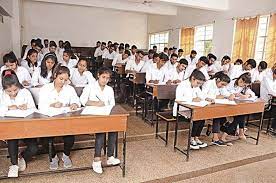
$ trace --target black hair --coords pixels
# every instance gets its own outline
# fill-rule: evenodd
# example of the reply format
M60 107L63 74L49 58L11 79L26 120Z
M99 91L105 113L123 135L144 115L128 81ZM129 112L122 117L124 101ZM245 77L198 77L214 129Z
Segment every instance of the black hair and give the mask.
M169 50L170 51L174 49L170 47Z
M50 41L46 38L45 37L44 42L47 41L49 42Z
M179 49L178 52L184 52L183 49Z
M274 75L276 75L276 69L274 69L273 72Z
M57 64L58 63L57 58L55 53L47 53L43 58L41 64L41 71L40 75L44 78L47 78L48 73L47 70L46 64L46 60L50 59L54 61L54 64L52 70L52 74L53 76L53 71Z
M59 40L59 44L60 43L62 42L63 44L63 40Z
M190 76L189 79L189 80L193 79L191 78L194 77L194 79L202 81L206 81L206 79L204 75L200 70L196 69L195 69Z
M119 46L119 50L124 50L124 46Z
M119 43L115 42L114 41L114 45L119 45Z
M177 57L179 56L175 53L171 54L170 58L175 57L179 58Z
M31 44L36 43L36 39L31 39Z
M2 73L2 86L4 90L13 85L14 85L19 88L22 89L23 87L21 83L20 83L16 74L13 70L9 69L5 70Z
M126 55L131 56L131 54L129 50L125 50L124 53L124 54L128 54Z
M70 58L73 56L73 51L70 49L65 49L63 53L64 55L64 53L68 54Z
M155 53L153 49L150 49L148 52L148 54L154 54Z
M64 49L71 49L72 47L70 42L69 41L65 41L63 45Z
M111 47L115 48L115 46L116 45L112 44L108 47L111 48Z
M142 54L144 56L145 55L143 51L141 50L139 50L135 53L138 54Z
M30 49L29 51L28 49L26 60L28 64L29 67L33 64L29 58L27 57L30 56L34 53L38 54L38 52L34 49ZM34 64L35 67L37 67L38 63L37 64L37 60Z
M244 73L241 75L236 79L235 84L236 86L238 84L238 80L242 79L246 84L251 84L251 74L249 72L245 72L247 73Z
M12 51L8 53L3 56L3 61L4 65L6 63L16 63L18 66L18 61L14 53L14 51L13 53Z
M166 54L162 53L160 53L159 56L160 60L168 61L169 59L169 58Z
M58 75L64 74L68 74L68 77L70 77L70 72L69 68L65 66L61 66L61 64L58 64L57 67L55 67L53 74L52 81L56 79Z
M97 45L98 43L102 44L101 43L100 41L97 41Z
M199 61L203 61L205 64L209 64L209 61L207 57L205 56L201 56L199 59Z
M44 46L43 47L42 43L37 43L36 46L42 49Z
M243 64L243 63L242 59L237 59L234 64L238 63Z
M223 56L222 60L231 60L231 59L228 55L224 55L226 56Z
M156 53L154 53L153 58L153 59L157 57L161 58L160 57L160 54Z
M112 41L108 41L108 45L109 44L111 43L112 45Z
M165 46L164 51L168 50L167 46L166 48Z
M153 47L154 50L156 48L157 50L157 46L155 44Z
M101 75L107 73L111 76L112 75L112 71L107 67L101 67L98 71L98 75Z
M77 68L80 61L85 61L86 63L86 68L89 69L90 65L90 63L86 58L82 57L80 58L79 59L77 65L75 67Z
M131 46L127 43L126 42L125 47L125 48L129 47L128 48Z
M42 40L39 38L37 38L36 41L36 43L42 43Z
M251 65L253 67L251 68L256 68L256 64L257 65L255 60L253 59L248 59L246 62L247 65Z
M191 50L191 54L196 54L198 53L194 50Z
M106 42L102 42L101 45L105 45L106 47Z
M261 61L258 66L259 67L263 70L267 69L268 64L264 61Z
M120 43L119 46L120 47L124 47L124 43Z
M137 46L136 45L132 45L131 48L132 49L137 49Z
M179 64L181 64L188 65L188 61L184 58L183 58L179 60Z
M217 58L214 54L210 53L207 55L207 58L211 59L212 58L215 60L217 60Z
M50 41L49 46L50 47L57 47L57 43L56 45L55 41Z
M215 73L215 75L210 79L218 79L223 82L230 83L231 80L229 76L222 71Z

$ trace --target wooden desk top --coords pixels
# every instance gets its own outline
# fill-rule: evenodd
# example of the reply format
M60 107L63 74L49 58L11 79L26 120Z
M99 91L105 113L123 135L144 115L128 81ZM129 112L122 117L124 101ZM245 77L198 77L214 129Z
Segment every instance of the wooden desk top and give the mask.
M138 72L140 73L130 73L128 74L134 78L129 77L131 78L129 80L135 84L145 84L145 81L146 73L144 73Z
M171 100L175 99L175 97L176 89L178 85L174 84L170 85L162 84L147 84L147 88L148 87L152 89L152 96L156 97L158 99L171 99Z
M177 101L178 104L191 110L192 110L193 120L193 121L198 120L202 120L232 116L242 115L249 114L264 112L265 102L259 99L258 100L254 102L250 101L236 101L237 105L216 104L211 104L204 107L193 106L185 104L181 102ZM179 111L180 116L181 115L187 115L187 111Z
M35 113L25 118L7 118L9 117L0 118L0 140L17 139L27 138L42 137L60 136L67 135L71 135L92 134L90 133L125 131L127 130L127 120L129 113L119 105L113 108L110 115L106 116L86 115L80 115L81 111L78 111L71 113L64 114L52 117L45 116L41 114Z

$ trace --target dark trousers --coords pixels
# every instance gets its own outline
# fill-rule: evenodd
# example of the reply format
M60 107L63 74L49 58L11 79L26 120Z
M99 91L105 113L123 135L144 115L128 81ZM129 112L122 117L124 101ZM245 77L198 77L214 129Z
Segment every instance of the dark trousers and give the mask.
M242 129L245 127L245 115L238 115L240 116L235 116L233 122L226 125L222 128L221 127L221 131L222 131L228 134L229 135L235 135L236 130L238 125L239 125L239 128Z
M121 100L125 100L129 98L129 97L132 93L133 83L130 81L129 80L127 77L126 79L122 80L122 83L120 83L120 90L119 99Z
M274 130L276 130L276 106L272 106L271 111L272 109L271 114L272 114L271 117L275 119L272 120L271 128Z
M193 124L191 137L199 137L203 129L205 122L205 120L201 120L197 121L194 121Z
M101 157L101 152L104 145L105 137L105 133L96 133L95 146L95 153L94 157ZM109 132L108 135L108 139L107 152L107 156L110 157L114 155L114 153L115 145L118 133L119 132Z
M64 144L64 154L68 156L69 156L73 146L74 145L75 137L71 135L67 136L63 136ZM52 143L52 157L53 159L56 155L56 151L54 145L54 143ZM54 137L50 137L48 138L47 139L49 145L49 141L53 141L54 139ZM47 149L49 149L48 146Z
M214 119L213 120L212 133L219 133L220 131L221 125L222 125L226 122L226 118L216 118Z
M31 160L32 158L32 156L36 155L38 151L37 139L35 138L31 138L29 139L25 139L23 140L27 147L21 154L25 161L27 162ZM8 150L12 165L17 165L18 163L18 141L20 140L8 140Z

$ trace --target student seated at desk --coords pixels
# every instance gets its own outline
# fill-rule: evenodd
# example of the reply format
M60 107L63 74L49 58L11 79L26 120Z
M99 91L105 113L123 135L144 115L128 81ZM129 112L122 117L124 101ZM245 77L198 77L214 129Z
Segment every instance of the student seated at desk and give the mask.
M207 57L209 61L207 68L208 74L209 76L213 76L217 71L215 66L214 64L217 59L217 58L214 54L210 53L207 55Z
M107 49L106 48L106 42L102 42L100 47L97 47L94 54L94 57L97 58L103 55L104 51L105 53Z
M204 84L205 80L205 76L202 72L198 70L194 70L188 79L185 80L178 85L176 89L176 97L175 101L192 102L199 102L203 100L205 100L205 96L200 88L200 86ZM207 147L207 144L202 142L199 138L200 136L205 123L205 120L201 120L199 121L194 121L193 124L191 136L190 148L193 149L198 149L202 148ZM177 116L177 105L178 104L174 103L173 112L173 116ZM180 111L184 109L180 105L179 109Z
M45 55L41 63L40 67L37 68L34 72L32 76L31 83L32 86L36 87L40 87L44 85L45 84L50 83L52 75L53 75L53 71L57 64L58 63L56 55L53 53L49 53Z
M115 49L113 44L112 44L108 47L108 51L105 51L102 56L103 59L113 60L115 58L116 54L117 53L113 50Z
M183 49L179 49L178 52L178 60L176 61L178 61L185 58L183 54L184 53Z
M135 60L135 56L137 52L137 46L136 45L132 45L131 48L131 53L130 60ZM126 47L125 50L127 50Z
M202 88L202 90L206 98L210 101L214 102L215 99L221 99L228 98L229 100L233 100L235 96L234 94L230 94L230 93L231 92L227 91L226 86L230 83L230 79L228 75L224 74L223 71L219 71L221 72L218 72L209 80L205 82ZM220 123L224 122L225 120L221 118L217 119L213 119L213 124L212 131L213 135L212 144L220 146L225 146L226 144L224 141L220 140L219 134L220 132Z
M265 61L261 61L258 66L257 69L256 67L252 73L252 83L256 82L260 83L262 81L266 74L267 64Z
M9 69L2 72L2 82L3 90L0 91L0 100L1 110L5 110L4 111L0 111L1 113L5 111L11 110L25 110L35 108L35 104L32 97L31 93L21 85L14 71ZM8 145L8 150L12 166L9 167L8 177L18 177L18 172L26 170L26 162L30 161L34 155L36 155L38 149L37 144L37 140L34 138L23 139L23 140L27 147L23 152L18 153L18 139L10 140L7 141Z
M73 59L71 58L73 54L73 51L71 50L66 50L68 49L64 50L63 55L63 59L61 63L63 67L64 66L65 66L69 68L70 69L74 68L74 66L75 68L78 62L76 59Z
M68 68L64 66L58 66L54 72L53 78L53 82L46 84L40 89L39 98L39 102L38 106L39 110L43 112L53 110L53 108L57 108L68 107L72 110L76 110L80 106L80 102L76 92L74 88L67 84L70 76L70 72ZM74 144L74 135L69 135L67 136L63 136L64 144L64 152L61 159L63 162L64 168L68 168L72 167L72 162L69 156L72 148ZM58 165L59 159L56 153L53 143L52 144L52 162L50 162L50 170L54 170L58 169ZM54 137L51 137L46 139L53 141Z
M206 80L210 80L208 79L210 78L207 71L207 67L206 66L208 65L209 61L207 57L205 56L201 56L196 64L192 64L188 64L188 66L185 73L184 78L185 79L189 78L192 72L196 69L201 71L204 75ZM189 63L189 61L187 62Z
M18 61L14 53L12 52L9 53L4 55L3 58L4 66L1 67L1 73L5 70L9 69L13 70L16 74L20 83L25 87L26 87L30 86L31 82L31 77L27 69L21 66L19 66Z
M177 67L175 68L173 68L166 73L165 80L166 84L173 84L171 83L176 84L181 83L184 79L184 77L185 71L188 65L188 61L184 58L180 60Z
M221 61L217 60L219 61L215 61L214 66L214 73L222 71L226 74L228 74L230 69L231 63L230 65L231 59L228 55L227 55L223 56L223 57Z
M276 62L273 67L267 71L266 77L265 75L262 82L261 83L260 92L261 100L262 98L267 104L272 96L276 97ZM276 127L275 110L275 105L274 107L273 105L271 110L273 111L272 114L274 114L272 124L271 128L276 134Z
M178 63L178 61L177 63L178 58L177 54L173 53L170 57L170 59L167 63L166 61L165 67L169 70L170 70L177 67Z
M89 64L88 60L84 58L80 58L78 62L77 66L71 69L70 70L70 76L71 84L77 87L80 86L82 87L88 84L91 84L96 81L91 72L89 70L88 72Z
M235 80L232 80L228 86L226 87L228 91L229 92L234 95L236 99L246 99L250 98L255 97L255 93L248 87L251 83L251 74L247 72L245 73L244 73ZM224 132L221 138L221 141L226 142L226 137L229 135L236 135L237 126L239 126L239 130L238 134L240 139L246 140L246 137L244 133L245 121L245 116L247 115L238 115L240 116L235 116L233 122L229 124L225 124L225 125L221 127L221 131ZM221 121L221 123L225 123L226 122L226 118L220 118L222 119L217 119Z
M240 65L233 65L230 70L229 73L230 80L231 79L235 79L237 78L244 73L249 72L252 76L253 69L256 68L256 61L253 59L248 59L244 64Z
M99 107L108 106L112 107L115 106L114 92L112 87L108 86L107 84L109 81L112 74L111 70L109 68L103 67L99 69L98 74L98 79L95 83L88 85L84 88L83 92L80 98L82 105L87 106L97 106ZM93 170L97 173L101 174L103 172L101 162L101 152L104 145L104 141L105 135L104 133L96 133L95 146L95 150L94 159L92 165ZM107 158L108 157L107 161L107 165L116 165L120 164L120 160L114 157L114 153L115 145L118 133L119 132L109 132L108 135Z
M190 54L191 55L186 56L186 60L188 61L188 65L195 65L198 61L197 57L195 56L197 56L197 52L194 50L192 50Z
M129 50L125 50L122 54L118 54L114 59L112 63L112 66L114 66L118 64L122 64L125 65L129 60L130 55L130 51Z
M156 84L164 82L166 73L168 72L168 70L165 66L165 64L168 60L168 56L163 53L161 53L159 57L160 58L159 61L158 61L150 67L148 69L146 72L146 83L149 84Z
M27 56L26 60L22 60L21 62L21 66L22 66L27 69L31 76L32 76L34 72L38 67L38 52L34 49L30 49L27 54Z

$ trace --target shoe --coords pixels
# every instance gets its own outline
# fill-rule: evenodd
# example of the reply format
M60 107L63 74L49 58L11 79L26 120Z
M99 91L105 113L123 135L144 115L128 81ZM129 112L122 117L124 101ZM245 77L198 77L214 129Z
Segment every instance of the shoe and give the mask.
M9 178L13 178L18 177L19 168L18 165L12 165L9 167L8 176Z
M114 165L112 166L120 164L120 160L116 158L115 159L112 155L111 157L109 157L107 161L107 165Z
M198 139L196 141L197 145L201 148L204 148L208 146L207 143L205 143L201 141Z
M103 172L101 164L101 161L96 161L98 162L93 161L92 166L93 171L99 174L102 174Z
M217 141L213 141L212 144L215 145L219 146L220 147L224 147L228 145L223 141L219 140Z
M21 172L25 170L26 168L26 163L24 159L25 158L18 158L18 163L19 171Z
M63 153L62 159L64 168L68 168L72 167L72 162L69 156L68 156Z
M58 165L59 159L57 155L53 158L52 157L52 162L50 162L50 170L57 170L58 169Z
M195 150L199 150L201 148L196 144L198 143L194 140L191 140L190 144L190 148Z

